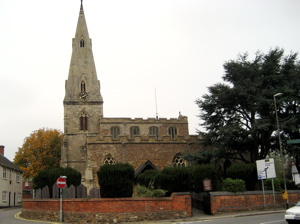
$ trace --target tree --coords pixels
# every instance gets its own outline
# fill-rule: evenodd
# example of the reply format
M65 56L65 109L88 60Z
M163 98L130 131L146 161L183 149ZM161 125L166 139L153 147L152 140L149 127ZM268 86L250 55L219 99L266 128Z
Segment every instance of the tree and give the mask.
M58 130L54 129L47 129L43 128L32 132L29 137L25 138L24 142L21 148L19 148L15 155L14 162L17 165L24 171L23 178L32 178L37 175L39 171L49 168L59 167L60 163L61 155L61 144L63 136L62 132Z
M100 193L102 198L107 198L128 197L132 197L133 192L134 178L134 169L131 164L125 163L118 163L116 164L106 164L100 167L99 171L97 172L99 185L100 185Z
M47 186L49 187L49 191L52 198L52 192L53 186L56 182L59 177L62 176L66 176L67 178L67 186L69 187L72 185L76 187L80 185L81 183L81 173L78 171L72 168L68 167L65 168L61 167L58 167L54 168L48 168L44 170L39 171L37 175L33 178L33 185L34 189L41 189Z
M229 61L224 64L225 74L223 77L224 82L213 85L208 88L209 93L204 95L201 99L197 99L196 102L201 111L199 117L204 121L201 125L205 127L207 131L205 135L206 141L219 151L213 154L228 158L241 160L247 163L253 163L259 159L263 159L271 152L279 152L277 129L275 113L273 95L277 93L283 93L283 96L277 99L277 110L281 127L281 134L283 138L292 138L298 132L298 125L300 120L299 115L300 109L299 105L300 73L300 68L296 53L292 53L288 56L284 56L284 50L276 48L269 51L268 55L258 52L253 60L249 62L247 53L238 56L237 60L233 60Z

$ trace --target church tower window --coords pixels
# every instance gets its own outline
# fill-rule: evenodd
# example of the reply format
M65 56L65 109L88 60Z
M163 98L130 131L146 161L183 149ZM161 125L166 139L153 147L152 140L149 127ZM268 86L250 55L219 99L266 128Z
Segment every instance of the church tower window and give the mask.
M158 131L158 127L154 126L151 126L149 129L149 135L151 136L155 136L157 139L159 136Z
M83 80L81 83L81 92L85 92L86 90L85 82Z
M177 135L177 128L175 127L170 127L169 130L169 134L171 138L171 139L175 139Z
M187 165L186 166L186 161L184 160L180 154L177 154L174 158L173 163L173 167L186 167Z
M109 165L115 164L115 162L112 156L110 154L106 156L103 162L104 166L106 164L111 164Z
M80 41L80 47L83 48L85 43L84 44L84 40L82 38Z
M88 117L86 113L84 112L82 112L80 116L80 130L84 130L82 131L88 130Z
M139 135L140 133L139 127L137 126L132 126L130 129L130 137L133 138L133 136Z
M115 140L119 137L120 133L120 128L117 126L113 126L115 127L111 127L110 131L111 131L112 138Z

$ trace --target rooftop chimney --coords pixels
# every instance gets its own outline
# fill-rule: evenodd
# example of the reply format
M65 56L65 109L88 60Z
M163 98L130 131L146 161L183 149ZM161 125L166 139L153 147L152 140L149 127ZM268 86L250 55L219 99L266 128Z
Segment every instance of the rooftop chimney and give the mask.
M4 157L4 150L5 146L1 145L0 146L0 155L1 153Z

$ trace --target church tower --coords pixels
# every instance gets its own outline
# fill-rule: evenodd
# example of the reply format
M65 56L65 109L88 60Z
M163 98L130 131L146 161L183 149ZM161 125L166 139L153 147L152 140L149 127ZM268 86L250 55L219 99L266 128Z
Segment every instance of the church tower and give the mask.
M99 132L99 120L103 115L103 100L100 91L100 83L97 76L92 49L92 42L89 36L83 8L82 1L75 35L72 42L72 53L68 78L65 83L65 97L63 102L64 108L64 138L61 153L61 165L64 167L71 167L81 172L82 174L82 178L84 182L92 178L89 173L89 165L87 159L87 140L88 136L96 136Z

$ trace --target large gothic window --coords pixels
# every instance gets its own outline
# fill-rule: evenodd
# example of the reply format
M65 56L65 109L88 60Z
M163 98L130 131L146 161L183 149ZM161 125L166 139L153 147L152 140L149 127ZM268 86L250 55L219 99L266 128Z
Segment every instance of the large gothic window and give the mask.
M115 162L112 156L110 154L106 156L103 162L103 164L111 164L109 165L115 164Z
M187 165L186 159L185 161L182 156L179 154L178 154L174 157L173 162L173 167L186 167Z
M133 138L133 136L139 135L140 133L139 127L137 126L132 126L130 129L130 137Z
M151 136L155 136L157 139L159 136L158 129L159 128L155 126L151 126L149 129L149 135Z
M177 135L177 128L175 127L170 127L169 130L169 134L171 138L171 139L175 139Z
M88 130L88 115L83 111L80 115L80 130Z
M116 138L117 140L120 134L120 128L117 126L113 126L113 128L112 126L110 130L111 132L112 137L115 141Z
M83 48L84 46L84 40L82 38L80 41L80 47Z

